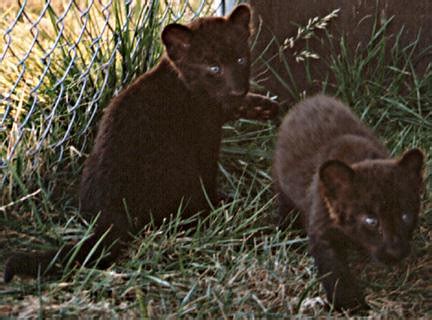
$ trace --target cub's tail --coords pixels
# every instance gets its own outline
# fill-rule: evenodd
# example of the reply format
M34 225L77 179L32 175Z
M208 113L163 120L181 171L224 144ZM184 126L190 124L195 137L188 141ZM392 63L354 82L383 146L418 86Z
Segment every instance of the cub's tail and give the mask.
M7 283L13 279L15 275L23 276L27 276L35 278L39 275L52 274L57 273L59 270L58 264L63 264L68 254L74 247L74 245L68 245L58 250L52 250L43 252L31 253L17 253L10 256L6 262L4 274L4 282Z
M74 263L90 265L100 268L107 268L117 256L120 249L116 241L110 243L109 237L103 238L108 234L104 234L104 236L100 237L93 235L84 240L74 244L68 244L57 250L53 250L41 252L29 253L17 253L10 256L6 262L4 274L4 282L7 283L11 281L15 275L34 277L58 274L70 263ZM108 248L104 245L107 243L112 246Z

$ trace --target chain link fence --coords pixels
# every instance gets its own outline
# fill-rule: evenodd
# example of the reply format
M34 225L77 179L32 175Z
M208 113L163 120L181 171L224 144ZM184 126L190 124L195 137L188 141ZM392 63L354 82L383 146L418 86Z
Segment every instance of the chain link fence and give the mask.
M15 2L7 1L0 5L1 20L0 27L2 47L0 54L0 166L5 169L14 161L22 161L33 167L41 160L40 154L51 157L56 161L61 160L66 152L75 152L79 154L85 149L87 135L101 109L118 90L138 75L144 72L156 63L163 49L159 40L161 30L165 24L175 21L186 22L198 16L222 14L231 9L234 1L212 0L106 0L70 0L66 2L50 0L41 1L19 0Z

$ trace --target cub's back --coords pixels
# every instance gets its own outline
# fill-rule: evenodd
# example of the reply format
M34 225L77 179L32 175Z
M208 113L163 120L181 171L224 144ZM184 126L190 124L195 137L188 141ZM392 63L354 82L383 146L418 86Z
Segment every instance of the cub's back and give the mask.
M334 144L344 145L343 155L347 157L363 157L363 149L370 147L377 150L382 150L382 154L386 153L385 149L369 129L352 113L350 109L337 99L318 94L301 102L294 106L284 118L279 130L273 165L273 175L277 189L285 191L295 202L306 201L305 192L310 185L314 175L320 164L330 158L344 158L330 155L330 150L334 150ZM339 159L349 162L349 159Z

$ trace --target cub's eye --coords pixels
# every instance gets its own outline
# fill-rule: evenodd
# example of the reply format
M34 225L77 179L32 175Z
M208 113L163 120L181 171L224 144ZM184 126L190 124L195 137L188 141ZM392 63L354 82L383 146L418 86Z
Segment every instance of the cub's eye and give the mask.
M363 224L365 224L368 228L373 229L377 228L379 223L377 217L373 215L365 215L363 218Z
M237 58L236 62L241 65L244 65L246 62L246 58L244 57L241 57Z
M411 224L413 219L412 215L408 213L403 213L401 216L402 221L406 224Z
M218 74L220 73L222 69L221 68L219 65L212 65L208 67L209 72L212 74Z

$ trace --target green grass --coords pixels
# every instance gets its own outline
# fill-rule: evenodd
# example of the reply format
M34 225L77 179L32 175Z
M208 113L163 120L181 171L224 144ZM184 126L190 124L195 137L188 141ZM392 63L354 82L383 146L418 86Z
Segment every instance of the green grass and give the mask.
M273 123L242 120L225 125L220 163L220 189L232 197L234 201L217 206L197 230L184 231L181 226L186 223L177 216L159 228L148 226L130 247L127 255L107 271L75 267L67 269L61 279L44 281L19 279L7 285L0 281L0 316L45 317L58 316L168 318L236 318L336 316L334 312L323 307L324 294L311 259L307 252L307 239L295 230L277 230L271 223L276 207L271 186L270 168L277 126ZM334 42L331 56L326 58L336 83L325 83L325 88L336 88L337 95L351 106L384 140L395 155L412 146L418 146L430 155L432 150L432 72L429 68L424 75L417 75L412 67L417 55L412 50L415 45L402 46L399 42L388 48L383 28L375 31L368 46L351 53L343 40ZM91 226L79 215L77 201L77 184L86 150L81 144L91 145L92 135L91 129L78 139L68 140L63 151L63 161L57 162L58 150L48 148L34 158L25 153L38 139L39 128L29 128L9 167L2 172L8 179L0 194L0 262L12 251L53 248L67 241L80 239ZM432 317L432 247L432 198L431 159L427 159L427 185L419 227L413 243L414 251L411 257L391 270L356 257L355 269L366 289L367 299L372 308L369 315L387 317ZM135 46L132 34L119 34L125 38L120 50L126 58L117 60L109 79L119 87L147 68L137 50L136 56L130 54ZM59 141L67 128L63 123L47 135L48 145ZM159 29L155 29L151 38L141 40L160 46L156 39ZM76 95L79 87L72 76L68 89ZM41 93L48 102L57 95L54 90ZM13 105L18 108L20 100L24 110L29 102L22 98ZM292 90L293 100L299 100L302 92ZM85 121L78 121L73 133L79 131ZM95 80L90 88L95 92L100 88ZM106 88L106 97L112 95L112 88ZM383 59L384 52L390 52L390 59ZM81 72L78 64L72 75ZM290 85L295 79L282 79ZM114 21L122 21L121 11L119 15ZM136 70L136 74L127 74L128 70ZM255 64L263 64L261 56ZM108 49L102 54L110 55Z

